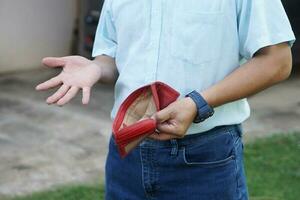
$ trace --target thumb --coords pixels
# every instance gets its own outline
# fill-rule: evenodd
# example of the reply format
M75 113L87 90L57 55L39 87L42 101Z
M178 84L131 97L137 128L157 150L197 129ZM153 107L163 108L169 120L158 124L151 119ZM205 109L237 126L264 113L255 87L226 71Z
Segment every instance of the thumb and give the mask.
M162 123L168 120L169 118L170 120L170 110L166 108L162 110L157 112L157 114L156 112L152 118L154 118L157 122L158 123Z
M173 123L169 123L165 122L164 123L158 124L157 127L158 131L161 133L168 135L176 135L176 132L177 128Z
M47 66L50 67L60 67L65 65L66 61L61 57L45 57L47 58L43 58L42 63Z
M158 112L154 115L154 118L157 122L157 129L161 132L167 134L172 134L176 133L177 126L171 118L172 117L171 114L172 111L168 107Z

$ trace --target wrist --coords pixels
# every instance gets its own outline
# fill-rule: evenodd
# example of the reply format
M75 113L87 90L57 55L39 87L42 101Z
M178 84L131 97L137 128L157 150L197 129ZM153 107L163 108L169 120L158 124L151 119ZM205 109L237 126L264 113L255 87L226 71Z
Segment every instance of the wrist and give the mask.
M195 102L194 102L192 98L187 96L188 97L185 97L187 103L189 108L189 111L190 109L193 116L193 118L195 118L197 114L197 106Z
M114 83L116 80L118 76L118 72L116 64L114 59L108 56L97 56L93 61L94 64L97 65L100 72L100 82L103 83Z
M215 97L210 90L204 90L206 91L199 92L199 93L207 103L207 104L213 108L217 106L216 103Z
M91 64L90 66L95 69L96 74L98 78L98 80L100 80L103 74L103 70L102 67L103 69L102 65L98 62L100 61L94 60L93 61L92 59Z
M186 95L186 97L188 97L195 103L196 107L196 115L193 122L195 123L199 123L204 121L208 118L212 116L214 114L214 110L213 109L206 101L202 96L201 94L194 90L195 91L193 91Z

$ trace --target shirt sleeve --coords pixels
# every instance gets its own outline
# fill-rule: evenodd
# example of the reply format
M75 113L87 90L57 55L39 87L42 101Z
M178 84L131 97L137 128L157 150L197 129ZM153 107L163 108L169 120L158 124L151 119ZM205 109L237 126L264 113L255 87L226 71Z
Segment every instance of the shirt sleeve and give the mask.
M252 58L255 53L260 49L267 46L278 44L284 42L288 42L292 46L295 41L295 37L288 18L281 2L281 0L237 0L238 30L240 46L240 53L244 58L248 59Z
M92 56L95 57L101 55L106 55L114 58L116 53L117 43L116 30L113 21L110 7L111 1L109 0L105 0L104 3L101 13L98 25L95 36L95 40L94 43Z

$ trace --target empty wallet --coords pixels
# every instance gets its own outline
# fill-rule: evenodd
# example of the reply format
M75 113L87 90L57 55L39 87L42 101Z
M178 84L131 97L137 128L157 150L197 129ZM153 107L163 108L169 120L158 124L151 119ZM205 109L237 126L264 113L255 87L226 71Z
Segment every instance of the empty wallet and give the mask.
M158 111L166 107L171 103L175 101L179 97L179 93L175 90L166 84L161 82L154 82L154 83L144 86L136 90L127 97L120 107L114 120L112 129L116 144L118 148L120 156L123 158L132 150L139 144L148 136L154 133L156 129L156 121L150 117Z

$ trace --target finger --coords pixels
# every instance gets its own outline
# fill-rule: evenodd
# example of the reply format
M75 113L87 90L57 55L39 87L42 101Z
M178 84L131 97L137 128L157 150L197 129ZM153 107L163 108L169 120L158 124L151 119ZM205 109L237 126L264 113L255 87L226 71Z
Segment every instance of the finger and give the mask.
M170 120L171 114L170 109L166 108L160 111L155 114L154 114L153 118L159 123L161 123L167 121L169 118Z
M82 104L87 105L89 103L90 97L91 88L89 87L84 87L82 90Z
M66 62L64 58L62 57L45 57L47 58L43 58L42 63L47 66L50 67L59 67L64 66Z
M46 102L49 104L55 103L56 102L62 97L66 94L70 87L65 85L62 85L53 95L47 98Z
M175 135L180 136L176 133L178 132L177 129L178 131L178 126L170 121L166 122L165 122L157 124L157 128L159 131L160 132L165 133L171 135Z
M57 105L61 106L66 104L67 103L73 98L74 98L77 93L79 90L79 88L77 87L71 87L71 89L69 89L67 93L60 99L59 100L57 103Z
M50 89L56 87L62 83L62 82L59 76L55 76L57 77L51 78L51 79L40 84L36 86L36 90L45 90Z

